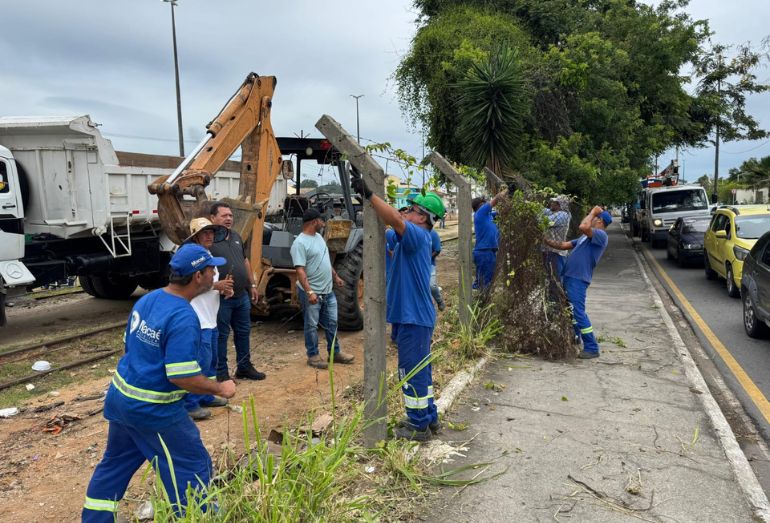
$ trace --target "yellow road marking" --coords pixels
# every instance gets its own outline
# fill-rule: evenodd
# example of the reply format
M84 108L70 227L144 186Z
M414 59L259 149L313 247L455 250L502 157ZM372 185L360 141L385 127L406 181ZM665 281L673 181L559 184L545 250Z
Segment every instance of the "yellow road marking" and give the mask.
M660 264L646 249L643 249L645 257L655 268L679 300L682 305L725 363L746 393L762 414L767 422L770 423L770 403L765 396L748 375L722 342L721 342L671 279Z

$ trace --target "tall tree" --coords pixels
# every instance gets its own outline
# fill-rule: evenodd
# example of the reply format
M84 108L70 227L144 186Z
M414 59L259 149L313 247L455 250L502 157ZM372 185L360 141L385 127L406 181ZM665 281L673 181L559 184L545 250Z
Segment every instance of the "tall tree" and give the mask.
M700 58L696 63L696 73L699 78L697 92L704 128L709 135L713 135L711 142L715 147L715 155L712 192L712 200L716 201L718 196L720 143L745 139L754 140L766 137L768 133L759 127L757 120L746 111L746 98L748 94L761 93L770 89L770 85L758 81L755 72L763 61L764 56L751 48L750 44L743 44L734 49L735 53L730 56L732 49L729 45L713 44Z

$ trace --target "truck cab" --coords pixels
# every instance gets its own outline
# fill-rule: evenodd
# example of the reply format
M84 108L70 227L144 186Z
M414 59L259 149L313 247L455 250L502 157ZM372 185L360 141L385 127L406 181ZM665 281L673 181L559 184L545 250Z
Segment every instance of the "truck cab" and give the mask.
M705 216L710 216L707 193L703 187L695 185L674 186L651 188L646 189L643 202L644 210L641 226L641 240L650 242L652 247L666 242L669 230L678 218Z
M16 166L12 153L6 148L0 145L0 326L5 324L4 304L6 296L11 288L18 288L22 293L24 286L34 281L34 277L20 260L24 257L25 241L23 222L24 212L23 197Z

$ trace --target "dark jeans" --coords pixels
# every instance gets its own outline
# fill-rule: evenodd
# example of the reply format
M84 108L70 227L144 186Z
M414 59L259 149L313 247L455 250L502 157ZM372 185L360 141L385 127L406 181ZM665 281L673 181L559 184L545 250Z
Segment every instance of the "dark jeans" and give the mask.
M335 354L340 351L339 342L336 338L337 332L337 301L334 292L322 295L317 295L318 299L317 304L310 304L306 293L298 287L298 296L303 307L304 329L304 334L307 357L319 355L319 346L318 330L319 324L324 330L327 343L327 351L331 353L333 345Z
M249 294L245 292L241 296L228 299L221 297L217 320L218 326L218 344L216 370L217 376L223 376L228 374L227 350L227 342L232 327L237 360L236 365L237 369L247 369L251 368L249 338L251 326L250 315L251 304Z

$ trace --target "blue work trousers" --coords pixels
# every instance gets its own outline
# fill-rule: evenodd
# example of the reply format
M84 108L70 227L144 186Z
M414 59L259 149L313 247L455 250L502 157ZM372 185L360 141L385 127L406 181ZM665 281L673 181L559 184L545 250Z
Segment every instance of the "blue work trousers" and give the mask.
M473 251L473 260L476 270L476 278L473 284L473 289L479 289L484 290L490 285L494 276L496 261L496 257L497 249L479 249Z
M563 279L564 289L572 309L573 321L573 327L576 335L581 336L583 343L583 350L588 352L599 353L599 346L593 332L593 328L586 312L585 302L587 289L590 284L581 280L566 276Z
M248 369L252 367L250 356L250 343L249 339L251 326L250 315L251 305L249 293L245 291L241 296L229 298L220 297L220 306L217 319L218 341L216 371L217 376L228 376L227 347L228 338L232 327L237 362L237 369Z
M402 388L407 417L412 425L419 430L425 430L429 424L438 422L438 416L433 397L432 372L432 365L428 363L403 384ZM399 378L401 381L416 368L421 366L429 358L433 328L409 324L399 324L397 334Z
M204 376L208 378L216 378L216 352L218 345L218 329L214 328L212 329L202 329L198 361ZM200 407L210 403L214 400L214 396L209 394L201 394L187 393L184 398L184 406L187 411L193 411Z
M543 251L543 257L548 286L548 299L554 303L558 302L560 293L559 288L561 280L561 275L566 261L566 257L562 256L557 253L549 251Z
M189 419L159 431L145 430L110 421L106 448L103 458L94 471L88 486L82 517L83 523L114 523L118 506L132 477L145 461L152 463L159 475L170 500L178 514L182 514L187 504L187 486L200 491L208 486L212 470L211 459L201 440L199 432L193 421ZM168 460L160 439L167 447L173 466L174 478L172 479ZM177 485L178 493L174 486L174 479Z
M317 356L319 352L319 343L318 330L319 326L324 329L327 345L327 351L331 354L332 346L336 355L340 350L339 340L337 338L337 315L338 311L336 295L332 292L317 296L318 300L316 304L311 304L308 300L308 294L298 287L298 296L303 307L304 329L304 335L307 357Z

